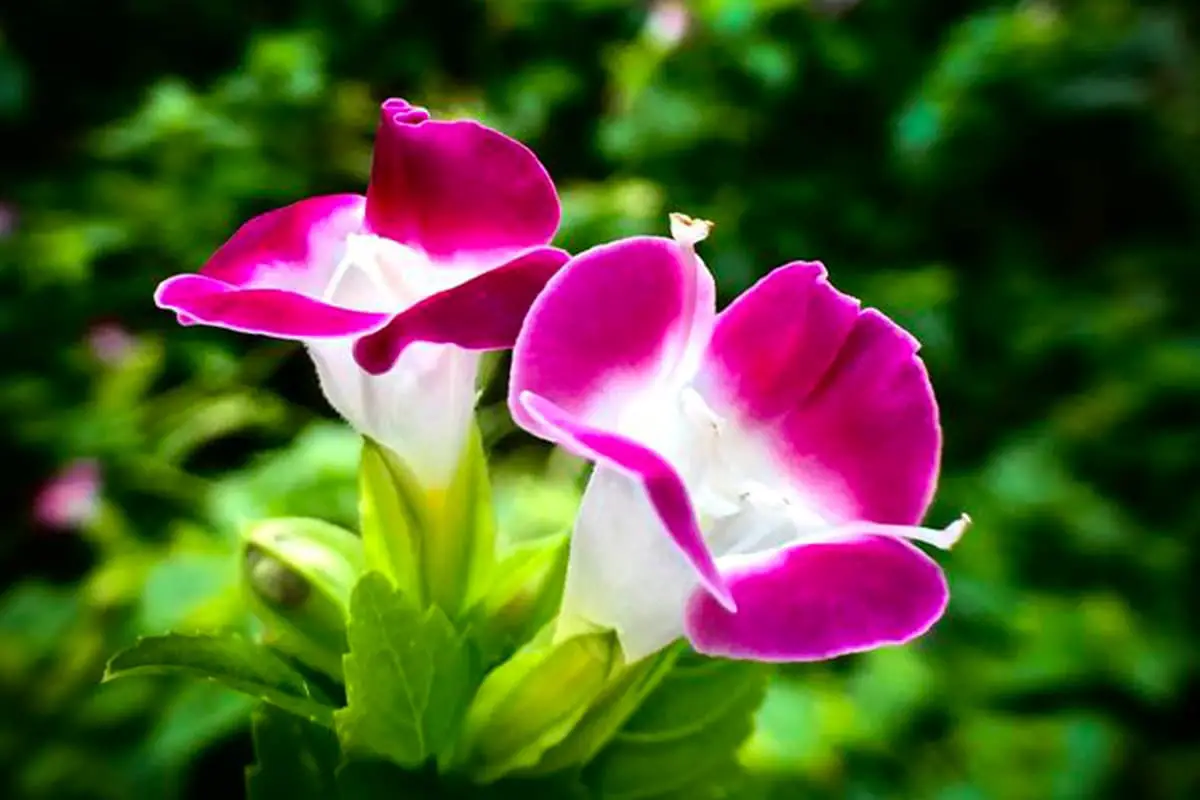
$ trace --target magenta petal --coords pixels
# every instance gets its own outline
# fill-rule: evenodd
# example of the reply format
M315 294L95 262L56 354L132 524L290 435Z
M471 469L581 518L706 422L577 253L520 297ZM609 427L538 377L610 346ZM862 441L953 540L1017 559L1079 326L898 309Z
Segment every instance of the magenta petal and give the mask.
M804 488L827 518L837 522L864 518L883 523L912 524L920 520L932 499L942 444L936 404L924 365L916 354L918 344L910 335L875 310L862 310L857 300L837 291L828 283L824 267L815 263L793 263L773 271L719 315L698 386L719 413L729 413L770 443L793 485Z
M567 253L556 248L540 247L525 253L504 265L484 273L460 285L427 297L394 317L386 326L356 343L354 353L358 364L373 375L388 371L410 343L418 341L452 344L465 349L484 350L506 349L513 345L530 306L548 281L569 258Z
M277 289L238 288L204 275L179 275L166 280L157 289L154 300L159 307L176 311L184 325L203 324L249 333L288 339L308 339L349 336L369 332L387 321L391 315L384 313L355 311L327 304L294 292Z
M531 423L518 397L526 390L547 398L576 416L591 420L596 409L603 403L611 415L619 414L621 402L636 402L636 389L647 387L670 371L691 338L707 335L715 299L711 275L673 240L654 237L636 237L596 247L574 257L549 282L530 310L514 348L509 407L517 423L528 428Z
M889 537L867 535L847 541L796 545L731 562L729 567L722 558L721 570L730 587L738 611L730 613L706 594L697 592L689 603L686 624L689 639L697 650L710 655L775 662L818 660L906 642L924 633L940 618L948 602L948 590L943 573L934 561L906 541Z
M210 258L199 272L233 286L253 285L257 288L274 288L291 290L314 296L322 294L337 264L347 236L361 229L365 199L359 195L346 194L313 197L257 216L245 223Z
M428 112L398 99L383 104L368 192L366 219L372 232L422 250L434 260L483 259L499 264L521 251L550 242L561 219L559 201L551 179L535 155L518 141L471 120L439 121L428 119Z
M206 324L249 333L296 339L331 337L360 334L373 330L386 321L386 315L343 308L317 300L325 291L343 251L347 237L361 228L364 198L357 195L333 195L307 199L258 216L245 223L207 262L198 274L177 275L161 283L154 296L157 306L175 311L182 325Z
M667 532L695 570L701 583L719 606L733 608L728 591L700 530L687 490L675 469L664 459L652 450L623 436L589 427L549 400L530 392L523 392L519 399L528 414L537 424L541 434L579 455L632 476L643 484L648 498ZM621 520L613 520L611 524L620 525Z

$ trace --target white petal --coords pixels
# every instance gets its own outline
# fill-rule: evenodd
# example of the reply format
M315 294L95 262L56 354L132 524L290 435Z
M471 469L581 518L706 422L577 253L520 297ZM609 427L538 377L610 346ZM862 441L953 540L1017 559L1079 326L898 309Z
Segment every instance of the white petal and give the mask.
M633 662L655 652L682 636L686 601L698 586L695 572L662 527L641 486L635 480L609 469L597 468L585 491L573 534L562 610L557 635L562 638L597 626L615 630L627 661Z
M443 487L449 482L465 446L475 402L476 379L480 354L449 346L418 342L407 348L390 372L377 376L369 375L353 361L350 341L309 342L308 348L316 366L322 388L331 405L355 428L395 452L426 487Z

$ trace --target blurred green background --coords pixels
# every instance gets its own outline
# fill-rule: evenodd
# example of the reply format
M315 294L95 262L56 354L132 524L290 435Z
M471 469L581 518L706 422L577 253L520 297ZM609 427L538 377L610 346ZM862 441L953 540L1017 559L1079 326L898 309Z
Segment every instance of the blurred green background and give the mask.
M363 189L379 100L400 95L444 115L473 115L529 143L555 176L566 208L561 243L572 250L629 233L666 232L666 212L680 210L719 223L703 250L727 300L770 268L794 258L823 259L837 284L890 314L919 335L940 398L947 445L934 525L968 509L978 524L944 561L954 590L949 616L917 645L783 670L745 750L758 797L946 800L1200 797L1200 678L1197 673L1200 404L1200 6L1192 0L986 3L979 0L702 0L645 4L607 0L212 0L196 2L41 0L0 9L0 409L5 471L0 569L0 796L33 800L237 797L250 755L245 700L209 685L161 679L97 684L105 657L140 633L244 625L231 544L243 522L270 514L311 515L354 525L357 442L331 415L298 348L209 329L182 329L150 302L157 280L196 267L247 216L313 193ZM569 503L522 475L522 438L495 423L490 435L507 458L498 478L501 510L516 525L557 525Z

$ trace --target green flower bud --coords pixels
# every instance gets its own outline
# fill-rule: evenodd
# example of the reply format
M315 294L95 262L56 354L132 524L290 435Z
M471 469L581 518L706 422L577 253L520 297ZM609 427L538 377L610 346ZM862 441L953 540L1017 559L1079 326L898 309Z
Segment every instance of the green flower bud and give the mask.
M513 547L499 563L494 580L478 609L480 628L485 637L485 652L505 655L529 640L554 617L561 603L569 550L568 538L565 533L519 544Z
M362 542L356 534L317 519L281 518L256 523L246 530L243 539L243 579L249 604L267 629L267 638L274 646L314 668L340 679L342 655L347 651L346 632L351 591L364 569Z
M495 669L486 677L468 711L464 732L463 761L468 772L478 781L490 782L514 771L534 765L546 751L565 739L605 688L613 671L622 662L615 636L610 632L582 634L557 642L548 641L551 630L547 629L532 643Z

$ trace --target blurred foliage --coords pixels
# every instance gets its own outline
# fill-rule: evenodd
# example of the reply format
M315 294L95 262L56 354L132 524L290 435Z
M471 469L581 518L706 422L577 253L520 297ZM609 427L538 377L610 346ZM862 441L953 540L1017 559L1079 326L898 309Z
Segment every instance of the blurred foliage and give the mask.
M560 0L140 3L49 0L0 9L0 334L7 345L0 385L1 442L14 469L5 483L0 622L0 795L17 798L197 797L234 791L250 753L245 701L206 685L134 681L96 686L105 656L140 633L249 625L236 592L230 542L241 525L260 516L315 516L352 526L357 439L328 417L306 359L293 348L201 328L180 329L149 300L158 279L194 268L247 216L308 194L364 187L378 100L399 94L445 115L474 115L525 140L557 179L567 212L561 242L574 249L627 233L665 231L665 213L676 209L718 221L704 252L726 300L773 266L798 257L823 259L839 285L892 315L919 335L940 396L946 439L944 476L933 525L966 508L979 523L946 560L955 597L946 620L917 646L785 669L772 684L745 756L761 797L999 799L1200 796L1198 600L1200 331L1193 308L1200 280L1200 7L1191 1L1075 0L985 3L978 0L696 0L691 3ZM484 432L506 458L497 501L503 515L552 528L570 497L532 484L524 442L488 410ZM32 512L38 487L77 457L100 464L99 501L74 532L49 530ZM556 464L567 485L577 470Z

